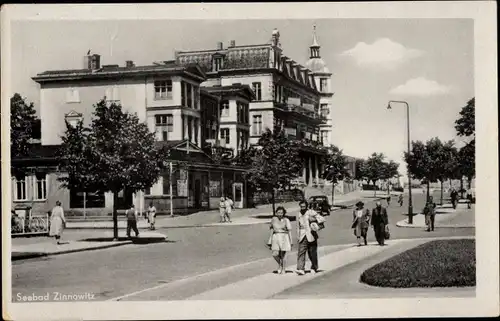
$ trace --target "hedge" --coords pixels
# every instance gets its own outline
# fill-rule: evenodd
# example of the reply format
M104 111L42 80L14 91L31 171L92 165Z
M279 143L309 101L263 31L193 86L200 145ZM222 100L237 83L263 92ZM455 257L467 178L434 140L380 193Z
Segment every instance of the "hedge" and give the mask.
M453 287L476 286L476 273L475 240L471 239L461 239L459 240L442 240L432 241L402 253L378 264L363 272L360 278L361 282L374 286L385 287L403 288L424 287Z

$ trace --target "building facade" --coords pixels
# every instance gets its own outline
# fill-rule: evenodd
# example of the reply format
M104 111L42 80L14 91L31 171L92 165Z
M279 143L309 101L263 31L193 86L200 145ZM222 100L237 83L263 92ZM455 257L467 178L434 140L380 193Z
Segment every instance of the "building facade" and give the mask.
M200 84L206 80L206 75L197 64L179 66L174 62L144 66L136 66L129 60L124 66L112 65L100 65L100 56L95 54L86 56L83 69L46 71L32 78L40 85L41 140L39 144L33 144L29 154L24 157L11 159L13 167L18 169L12 179L13 209L29 207L35 212L45 212L51 209L57 200L62 201L65 210L91 215L111 211L113 204L113 195L109 193L87 193L62 187L58 179L66 174L58 171L56 154L66 127L66 122L73 126L80 120L87 126L91 121L94 104L103 99L110 103L119 103L126 112L135 113L141 122L146 123L151 132L155 132L158 145L167 145L171 154L165 161L172 164L172 169L162 173L156 184L146 191L121 191L116 206L123 209L133 203L143 212L149 202L153 202L160 212L172 209L177 212L216 207L221 196L229 196L233 198L236 207L245 207L245 183L242 175L245 169L214 161L213 150L206 147L207 143L219 138L218 131L224 128L229 129L230 134L242 132L240 140L235 138L232 147L236 149L241 141L244 147L248 141L248 105L254 93L245 86L227 86L218 91L201 89ZM230 116L235 114L236 122L231 118L218 118L220 101L228 104ZM224 147L215 151L224 154L232 154L232 150Z
M248 140L249 145L256 145L262 133L267 129L282 128L290 139L303 141L305 146L301 151L301 156L304 162L304 169L300 183L310 185L320 184L321 159L326 153L325 147L331 143L331 122L327 121L331 106L328 98L332 96L330 89L329 72L326 68L320 69L316 67L320 58L317 42L311 46L311 66L315 67L315 71L311 70L285 55L279 41L280 33L275 28L268 43L257 45L237 45L233 39L226 49L220 41L215 49L175 52L175 61L180 65L186 66L196 62L206 74L208 79L201 84L206 89L245 85L251 87L255 96L249 103ZM227 121L235 122L222 116L220 137L223 141L230 129L234 135L234 128L227 129ZM246 135L246 124L244 124L237 135ZM245 136L238 142L246 142ZM241 147L237 142L236 152ZM321 91L318 86L323 86Z

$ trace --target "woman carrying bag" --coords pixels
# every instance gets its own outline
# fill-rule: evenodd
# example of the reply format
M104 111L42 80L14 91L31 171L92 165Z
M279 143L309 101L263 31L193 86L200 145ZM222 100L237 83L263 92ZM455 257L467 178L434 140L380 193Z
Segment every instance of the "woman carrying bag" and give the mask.
M364 245L367 245L367 233L369 226L370 216L370 212L368 209L364 209L364 203L360 201L356 203L356 209L353 210L353 222L351 228L355 229L354 230L354 234L357 238L358 247L361 246L361 236L364 241Z
M270 225L271 233L267 243L268 247L272 250L272 255L278 264L278 274L282 274L286 273L285 268L285 259L287 252L291 251L292 243L291 228L292 230L290 220L286 216L286 211L284 207L281 206L276 209Z

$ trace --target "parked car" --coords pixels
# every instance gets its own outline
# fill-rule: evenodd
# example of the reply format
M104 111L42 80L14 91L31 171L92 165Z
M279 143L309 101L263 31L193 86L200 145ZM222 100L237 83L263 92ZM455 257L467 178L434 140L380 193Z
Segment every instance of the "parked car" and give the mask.
M312 205L312 209L313 208L323 216L327 216L330 215L331 207L326 196L322 195L317 195L319 196L311 196L308 201L308 203Z

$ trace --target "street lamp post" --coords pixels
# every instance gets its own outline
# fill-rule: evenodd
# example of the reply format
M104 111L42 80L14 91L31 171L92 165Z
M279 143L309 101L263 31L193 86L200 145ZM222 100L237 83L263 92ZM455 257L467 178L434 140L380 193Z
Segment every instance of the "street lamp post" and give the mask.
M411 149L410 144L410 125L409 108L409 104L405 101L400 101L390 100L387 105L387 109L392 109L391 107L391 103L398 103L405 104L407 108L407 152L409 156L410 154ZM411 180L411 176L409 168L408 169L408 180L409 196L408 211L409 221L408 219L409 224L413 224L413 220L412 199L412 191Z

